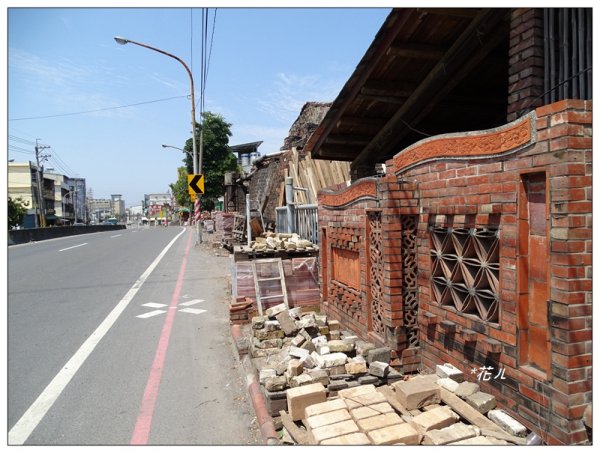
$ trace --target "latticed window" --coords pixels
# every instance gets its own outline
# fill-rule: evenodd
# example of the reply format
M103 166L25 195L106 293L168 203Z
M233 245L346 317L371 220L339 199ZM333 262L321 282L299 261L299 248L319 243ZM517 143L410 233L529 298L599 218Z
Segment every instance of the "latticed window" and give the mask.
M430 227L431 247L431 283L433 300L440 305L452 307L461 313L474 315L485 321L498 322L499 316L499 249L498 230L493 229Z

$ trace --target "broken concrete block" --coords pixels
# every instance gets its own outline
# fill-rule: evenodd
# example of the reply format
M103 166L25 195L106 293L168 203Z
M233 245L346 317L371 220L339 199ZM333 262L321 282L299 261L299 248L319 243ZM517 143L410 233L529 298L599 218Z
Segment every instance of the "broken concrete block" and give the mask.
M357 355L360 355L366 358L368 354L369 351L376 348L376 347L373 343L362 341L364 340L359 340L355 342L355 347Z
M328 386L330 383L330 379L328 374L326 370L318 369L311 369L306 371L305 371L312 379L314 383L320 383L324 385L324 386Z
M301 362L303 366L303 368L308 369L306 368L311 369L315 368L318 364L316 360L311 356L313 355L307 355L307 356L300 359Z
M321 442L320 445L370 445L370 442L367 436L363 433L358 432L327 439Z
M329 425L347 420L351 418L348 410L344 408L345 409L341 409L307 417L304 421L306 428L312 430L319 428L323 426Z
M306 407L306 417L309 417L317 415L342 409L348 409L344 400L340 398L334 399L323 402L314 404Z
M349 388L349 383L343 380L331 380L329 385L327 387L328 391L331 392L335 392L347 389Z
M268 339L261 341L259 345L256 346L262 349L269 349L273 348L277 349L281 349L282 345L282 341L280 338Z
M310 431L310 437L314 444L319 444L325 440L332 438L357 432L359 431L358 427L354 421L350 419L341 422L323 426Z
M289 389L287 392L287 400L290 417L295 421L305 418L305 408L311 405L324 402L326 401L326 389L321 383L315 383Z
M319 336L312 338L311 341L315 346L316 347L329 344L328 343L328 340L326 336L320 335Z
M346 373L345 364L343 365L338 365L327 368L327 370L329 374L332 379L351 379L352 376Z
M443 388L449 391L454 393L459 386L459 383L449 378L442 378L437 381L438 385Z
M290 309L289 308L288 313L289 315L296 320L301 318L302 314L302 308L300 307L295 307Z
M276 376L270 377L265 379L265 387L268 391L273 392L284 390L287 386L287 380L285 376Z
M345 364L345 368L347 373L352 375L363 374L367 373L368 371L366 362L349 359L349 361Z
M480 413L485 414L496 406L496 401L494 396L490 394L482 392L477 392L467 397L465 401L470 405L479 411Z
M422 445L444 445L477 436L478 434L475 428L469 425L465 425L461 421L450 426L440 429L430 431L424 434Z
M306 340L302 335L298 334L291 340L291 345L297 347L301 346Z
M459 383L464 381L464 373L449 363L445 363L444 365L436 365L436 373L438 377L443 378L449 378Z
M330 340L339 340L341 337L340 331L338 330L331 330L330 328L329 335Z
M268 368L264 368L259 370L259 380L260 384L264 385L266 379L270 377L275 377L277 374L275 369Z
M389 372L389 368L390 370L389 363L385 362L374 361L369 364L369 374L374 376L381 377L385 377Z
M348 353L353 351L354 347L353 343L348 343L342 340L331 340L326 344L328 345L331 352L341 352Z
M281 326L277 320L273 320L269 319L265 321L265 328L268 332L277 331L281 330Z
M395 391L396 396L399 402L408 410L417 409L432 404L440 403L440 388L436 384L424 379L417 379L413 378L406 381L398 381L392 384L391 386Z
M263 340L280 338L280 339L285 337L284 331L280 330L272 330L270 331L265 328L263 329L254 330L254 337L259 340L263 341Z
M299 375L303 373L303 367L301 361L298 359L290 359L287 365L287 372L290 377L298 376Z
M330 354L331 352L329 346L325 345L321 345L316 347L316 352L320 355Z
M396 381L403 379L404 375L392 367L390 366L387 374L385 378L388 384L391 384Z
M401 443L408 445L419 445L421 436L410 424L404 423L389 426L368 432L367 435L374 445L391 445Z
M367 376L362 376L358 378L358 381L359 385L366 385L371 384L376 385L374 384L379 384L381 380L377 377L376 376L366 375Z
M289 384L290 387L293 388L298 387L304 385L312 384L313 382L312 378L309 374L305 373L296 376L290 377Z
M410 423L417 430L422 433L433 430L447 427L459 421L460 417L446 406L441 406L439 407L423 413L414 417Z
M320 355L316 358L321 368L329 368L342 365L342 366L346 364L347 359L347 355L341 352L337 352L324 355Z
M289 314L287 310L283 311L275 316L286 336L292 336L296 334L299 330L293 318Z
M341 326L340 327L340 323L338 320L328 319L327 323L329 327L330 331L339 331Z
M305 349L296 347L295 346L291 346L289 351L289 355L292 357L303 359L310 355L309 351Z
M465 399L469 396L477 392L479 392L480 388L478 384L465 381L460 383L454 392L456 396L461 397L459 398Z
M381 348L376 348L369 350L366 357L367 363L371 363L377 361L382 362L389 363L391 359L391 349L386 347L379 347Z
M487 415L489 419L493 421L505 431L514 436L519 437L527 437L527 428L503 410L499 409L497 410L490 410Z
M326 326L327 324L327 316L322 314L315 314L315 320L318 326Z
M329 327L327 326L319 326L319 334L322 335L328 336L329 332Z
M263 329L265 326L265 322L268 318L264 316L258 316L252 318L251 323L252 329L255 330Z
M306 341L299 347L302 349L304 349L310 352L312 352L316 350L316 349L312 341Z

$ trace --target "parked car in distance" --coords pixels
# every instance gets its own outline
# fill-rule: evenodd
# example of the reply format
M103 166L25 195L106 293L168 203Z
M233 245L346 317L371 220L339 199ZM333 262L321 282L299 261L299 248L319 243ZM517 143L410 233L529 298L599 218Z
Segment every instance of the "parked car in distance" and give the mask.
M85 224L80 222L76 222L72 224L74 225L72 226L85 226Z

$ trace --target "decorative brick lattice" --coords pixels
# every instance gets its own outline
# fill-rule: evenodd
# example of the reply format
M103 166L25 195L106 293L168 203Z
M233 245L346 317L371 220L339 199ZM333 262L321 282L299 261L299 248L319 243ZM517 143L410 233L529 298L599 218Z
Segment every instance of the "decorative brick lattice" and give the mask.
M341 312L345 313L358 322L361 323L365 321L362 315L362 307L360 293L344 286L332 280L330 290L329 301Z
M431 278L432 294L434 301L443 306L453 306L458 312L475 315L485 321L498 322L499 316L499 250L498 231L490 229L430 227L431 247Z
M407 329L409 345L414 347L419 345L418 317L418 296L417 273L417 246L416 241L418 220L418 216L414 215L401 215L402 235L402 266L403 271L402 280L402 293L404 316L404 327Z
M383 302L383 243L381 225L381 212L368 212L369 232L369 268L370 290L371 297L370 304L371 328L372 331L383 336L385 333Z

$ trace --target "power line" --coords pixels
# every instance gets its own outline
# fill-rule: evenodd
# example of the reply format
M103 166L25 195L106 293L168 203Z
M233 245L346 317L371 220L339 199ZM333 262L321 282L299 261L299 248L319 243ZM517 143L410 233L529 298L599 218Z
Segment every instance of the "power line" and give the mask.
M175 99L183 98L187 98L189 95L180 95L182 96L177 96L166 98L148 101L125 105L98 109L92 110L69 113L49 115L42 116L28 117L16 118L10 119L7 121L17 121L38 119L42 119L59 117L79 115L118 109L142 105L154 103L167 101Z

